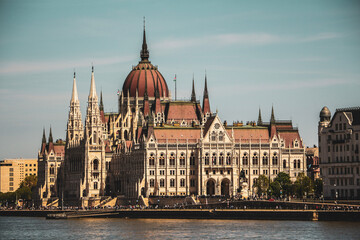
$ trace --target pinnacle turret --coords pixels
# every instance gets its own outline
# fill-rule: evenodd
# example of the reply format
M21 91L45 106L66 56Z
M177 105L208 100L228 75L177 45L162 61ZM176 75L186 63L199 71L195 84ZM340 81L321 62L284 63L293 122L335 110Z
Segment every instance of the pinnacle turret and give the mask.
M42 139L42 143L46 143L45 129L44 127L43 130L43 134Z
M73 88L72 93L71 103L78 102L79 102L78 94L77 90L76 81L76 73L74 72L73 84Z
M192 88L191 101L194 102L196 102L196 97L194 83L194 77L193 75Z
M96 86L95 87L94 73L94 66L92 66L91 81L91 83L89 95L89 99L92 98L96 98L97 101Z
M262 119L261 113L261 109L259 107L259 111L257 125L262 125L263 124Z
M49 143L53 143L52 129L50 125L49 141Z
M270 123L272 124L276 123L275 122L274 109L272 105L272 109Z
M103 101L102 92L101 90L100 99L99 110L102 111L104 111Z

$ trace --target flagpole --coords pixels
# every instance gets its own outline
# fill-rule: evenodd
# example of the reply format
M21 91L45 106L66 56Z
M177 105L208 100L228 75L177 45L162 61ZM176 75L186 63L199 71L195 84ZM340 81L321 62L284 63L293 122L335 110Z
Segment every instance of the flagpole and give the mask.
M175 75L174 81L175 83L175 102L177 99L177 92L176 79L176 73Z

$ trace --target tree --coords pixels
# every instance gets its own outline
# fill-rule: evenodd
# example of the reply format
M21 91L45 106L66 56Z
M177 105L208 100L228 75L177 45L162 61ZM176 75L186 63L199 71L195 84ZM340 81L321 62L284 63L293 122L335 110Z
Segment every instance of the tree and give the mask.
M29 175L31 176L27 176L20 184L20 187L16 190L16 194L19 199L30 200L32 199L32 192L36 186L37 184L37 176L33 175Z
M260 175L259 178L258 177L254 185L254 186L257 190L257 194L260 195L267 192L269 188L269 181L268 177L264 175Z
M305 195L309 195L309 193L313 192L313 183L311 179L303 173L300 173L297 177L297 178L294 184L295 188L295 192L297 196L298 197L302 197Z
M270 197L273 196L280 197L280 191L281 187L279 182L275 181L274 181L270 183L268 194Z
M314 191L315 197L319 198L319 197L323 195L323 180L321 179L316 179L314 182Z
M292 190L292 182L291 182L289 174L288 174L284 172L280 172L274 180L274 182L278 182L280 186L280 189L281 193L279 194L284 194L291 195L293 191Z

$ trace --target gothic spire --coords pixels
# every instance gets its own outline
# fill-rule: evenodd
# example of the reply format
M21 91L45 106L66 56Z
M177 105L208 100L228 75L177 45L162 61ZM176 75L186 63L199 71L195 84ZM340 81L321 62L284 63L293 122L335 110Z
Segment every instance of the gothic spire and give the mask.
M274 109L272 105L271 119L270 122L271 124L275 123Z
M148 100L148 96L147 87L147 80L145 77L145 89L144 96L144 100Z
M91 85L89 94L89 98L97 98L96 91L94 76L94 66L92 66L91 81Z
M145 16L144 19L144 23L143 38L142 49L140 53L141 61L148 61L149 56L149 52L147 48L146 38L145 25Z
M205 81L204 94L204 98L208 98L208 94L207 83L207 76L205 72Z
M195 88L194 85L194 76L193 74L192 88L191 100L192 102L196 102Z
M44 127L43 130L43 134L42 139L42 143L46 143L45 129Z
M100 101L99 110L102 111L104 111L103 100L102 96L102 92L101 90Z
M49 143L53 143L52 130L51 125L50 127L49 139Z
M263 124L261 114L261 110L259 107L259 113L258 118L257 125L262 125Z
M73 84L73 88L72 93L71 103L77 102L79 101L78 96L77 88L76 83L76 73L74 72Z

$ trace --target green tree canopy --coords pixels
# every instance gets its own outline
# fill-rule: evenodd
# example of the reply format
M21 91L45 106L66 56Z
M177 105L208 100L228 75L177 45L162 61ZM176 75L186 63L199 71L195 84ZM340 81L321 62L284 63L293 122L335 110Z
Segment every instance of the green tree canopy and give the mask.
M307 195L309 195L309 193L313 192L313 183L311 179L303 173L300 173L297 177L297 178L294 184L295 190L297 197L302 197L306 194Z
M267 192L269 187L269 179L268 177L264 175L260 175L259 178L258 177L254 185L255 189L256 188L258 196L259 195L260 195Z
M280 190L283 192L279 194L287 195L291 195L293 191L292 190L292 183L290 179L290 175L284 172L280 172L274 180L274 182L275 182L279 183L280 186Z

